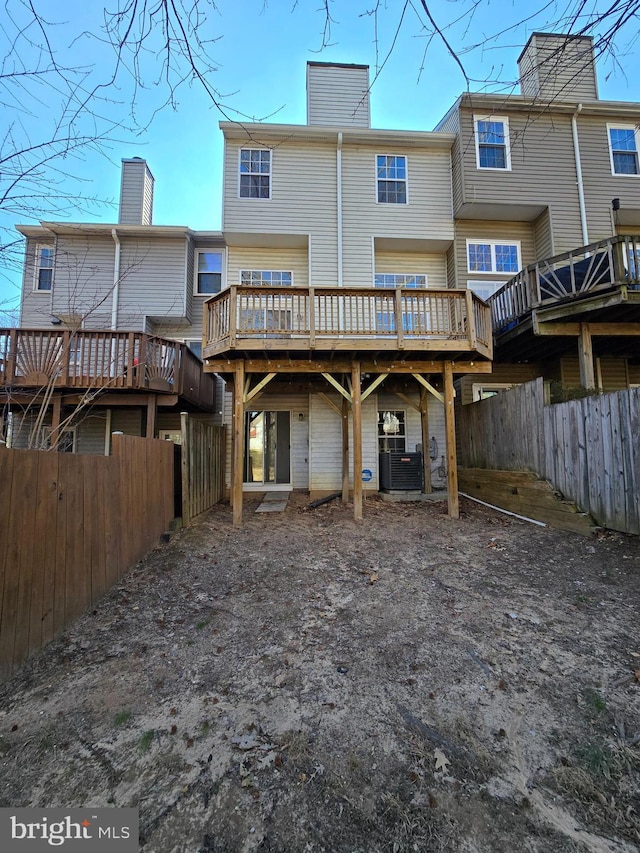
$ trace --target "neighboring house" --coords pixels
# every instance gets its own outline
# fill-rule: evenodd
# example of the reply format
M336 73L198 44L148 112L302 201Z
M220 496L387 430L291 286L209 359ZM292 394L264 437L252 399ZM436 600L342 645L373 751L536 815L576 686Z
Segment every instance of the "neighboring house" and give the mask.
M405 459L422 444L425 488L430 491L431 467L448 470L450 512L457 513L453 411L453 375L490 371L491 333L487 306L470 291L452 289L448 259L455 236L451 191L451 148L456 136L440 132L378 130L370 128L368 66L313 63L307 65L308 120L306 125L220 123L225 138L223 230L227 251L225 288L205 305L204 369L223 375L234 395L228 394L224 419L232 425L229 479L236 523L241 517L243 491L306 489L314 496L353 490L356 518L362 513L363 489L378 490L382 473L393 488L417 484L379 467L389 461L388 450Z
M4 437L15 447L45 447L53 440L61 449L83 453L109 453L111 432L168 437L179 433L181 410L217 417L221 404L221 390L216 401L216 378L201 371L202 308L205 297L219 288L224 247L221 234L192 232L188 228L152 225L154 179L144 159L123 160L119 224L43 222L36 226L17 226L26 239L26 248L19 328L0 330L0 393L3 405Z
M469 376L461 383L463 402L540 375L567 389L581 386L612 390L640 383L639 337L640 295L634 288L638 285L638 242L610 239L640 233L640 104L599 100L592 41L589 37L533 33L519 59L521 94L499 95L468 93L461 96L436 129L457 136L452 149L455 240L448 257L449 285L468 287L492 303L495 335L494 374L485 381ZM498 296L491 296L522 269L522 273ZM601 246L585 250L580 248L602 241Z

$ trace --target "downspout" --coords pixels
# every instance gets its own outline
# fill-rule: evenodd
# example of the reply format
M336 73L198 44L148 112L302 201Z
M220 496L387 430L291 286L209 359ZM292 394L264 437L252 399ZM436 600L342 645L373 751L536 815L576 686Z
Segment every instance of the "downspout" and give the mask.
M577 117L581 112L583 107L582 103L579 103L576 111L572 117L572 130L574 153L575 158L580 215L583 244L588 246L589 242L584 192L584 188L580 155L577 121Z
M112 304L111 329L116 331L117 327L118 307L119 293L121 254L121 244L115 227L111 231L115 244L114 273L112 295Z
M338 132L337 141L337 159L336 163L337 167L337 283L338 287L342 287L343 283L343 223L342 200L342 150L343 136L342 132Z

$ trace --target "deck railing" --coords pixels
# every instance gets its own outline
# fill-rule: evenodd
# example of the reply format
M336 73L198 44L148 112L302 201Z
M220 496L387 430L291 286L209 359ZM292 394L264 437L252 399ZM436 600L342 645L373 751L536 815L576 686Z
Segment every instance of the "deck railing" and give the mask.
M588 293L623 285L635 288L640 287L640 236L618 236L597 242L529 265L512 278L489 299L494 332L500 332L515 325L534 308L580 297Z
M179 395L192 402L207 408L213 407L215 390L213 378L202 371L202 363L185 344L136 332L112 331L14 329L0 329L0 385L18 388L41 388L52 386L58 389L113 389L148 390Z
M292 350L325 349L402 349L478 351L490 358L491 352L490 311L471 291L400 288L393 289L314 287L256 287L232 285L206 302L204 325L204 354L209 357L227 350L273 348Z

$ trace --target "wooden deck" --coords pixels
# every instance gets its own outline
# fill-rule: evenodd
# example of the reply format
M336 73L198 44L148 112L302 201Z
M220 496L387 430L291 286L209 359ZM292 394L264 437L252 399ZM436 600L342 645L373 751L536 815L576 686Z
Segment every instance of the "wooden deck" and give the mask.
M41 389L54 387L56 391L83 391L89 389L100 391L141 391L175 395L205 410L212 410L215 400L215 384L212 376L204 373L201 362L185 344L136 332L116 331L86 331L22 329L0 329L0 389Z
M204 316L204 359L255 351L282 351L292 359L295 355L333 351L366 352L418 352L441 358L455 358L458 353L491 360L492 340L489 307L469 291L401 288L393 289L314 287L254 287L233 285L207 300Z

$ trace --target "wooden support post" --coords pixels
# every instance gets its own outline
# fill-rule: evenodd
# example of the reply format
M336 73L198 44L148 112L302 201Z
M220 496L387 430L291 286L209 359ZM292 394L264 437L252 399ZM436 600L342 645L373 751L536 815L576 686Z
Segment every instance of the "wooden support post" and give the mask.
M349 497L349 404L345 397L342 398L341 417L342 439L342 504L348 503Z
M189 416L187 412L181 412L180 416L181 420L181 487L182 509L182 521L183 527L188 526L191 519L190 480L189 476L191 443L190 441Z
M242 522L243 500L244 443L244 404L243 400L244 390L244 360L238 360L235 365L234 378L233 417L233 466L231 490L233 513L233 527L239 527Z
M155 438L155 430L157 406L157 395L151 393L148 397L146 415L146 438Z
M354 520L361 520L363 513L362 455L362 418L361 395L361 368L359 362L352 362L352 410L353 432L353 484Z
M448 506L448 515L453 518L459 518L458 479L457 472L456 443L454 405L453 370L452 361L444 361L444 405L447 460Z
M428 494L432 492L431 473L430 444L428 410L428 393L426 388L420 387L420 402L421 432L423 455L423 493Z
M595 388L595 380L593 356L592 341L589 325L585 323L580 323L579 353L580 379L583 388L590 390Z

